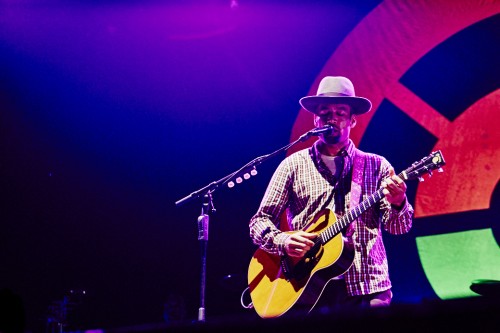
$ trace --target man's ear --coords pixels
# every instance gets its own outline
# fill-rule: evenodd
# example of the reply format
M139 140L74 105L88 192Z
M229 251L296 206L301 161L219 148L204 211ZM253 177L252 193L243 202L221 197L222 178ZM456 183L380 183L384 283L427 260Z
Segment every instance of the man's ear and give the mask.
M356 126L357 122L356 116L354 115L352 115L351 118L351 122L350 127L353 128Z
M319 117L316 115L314 115L314 126L317 127L318 127L319 121Z

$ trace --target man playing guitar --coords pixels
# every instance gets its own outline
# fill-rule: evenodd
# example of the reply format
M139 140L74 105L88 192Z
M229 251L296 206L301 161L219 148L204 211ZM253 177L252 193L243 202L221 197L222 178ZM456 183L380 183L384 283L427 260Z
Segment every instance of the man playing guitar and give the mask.
M300 98L301 107L314 114L314 125L318 127L331 126L331 130L321 134L312 147L294 153L283 160L275 171L259 207L249 224L251 240L265 253L279 258L275 274L283 278L284 283L289 283L284 292L298 295L276 295L274 286L269 285L264 292L256 291L252 295L254 303L261 301L263 306L257 310L262 317L277 317L287 311L297 300L304 301L310 309L314 308L321 294L329 307L364 307L389 306L392 296L386 252L382 239L382 229L392 234L403 234L408 232L412 226L413 208L406 198L406 185L401 175L396 175L390 163L383 156L363 152L356 148L350 137L350 131L356 124L356 117L370 111L371 103L368 99L356 96L352 82L345 77L327 76L319 84L317 95ZM309 274L291 273L290 266L300 263L305 267L310 262L320 262L327 254L327 249L314 251L310 258L304 259L314 246L320 230L329 222L328 212L333 212L334 219L344 216L354 207L377 190L382 194L379 202L367 209L341 231L343 241L337 245L339 252L350 251L351 255L343 266L334 271L333 276L323 277L317 292L308 300L306 287L312 284ZM251 266L249 282L251 290L258 290L259 283L272 283L273 277L264 282L263 277L267 272L253 274ZM265 272L267 259L255 259L263 265ZM280 218L286 213L286 224ZM333 262L339 259L335 256ZM326 282L329 290L325 289Z

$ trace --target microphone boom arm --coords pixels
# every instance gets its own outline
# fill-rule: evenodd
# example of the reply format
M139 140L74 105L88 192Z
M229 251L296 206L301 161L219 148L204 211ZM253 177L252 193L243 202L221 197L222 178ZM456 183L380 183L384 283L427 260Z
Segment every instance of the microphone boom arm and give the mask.
M226 176L216 181L214 181L203 187L193 192L180 200L176 201L176 206L182 205L194 199L202 197L208 193L212 193L218 189L219 187L224 185L248 172L248 170L252 170L265 161L286 150L287 150L296 144L308 140L312 136L316 136L332 130L332 127L328 125L322 128L317 129L313 129L300 136L297 140L286 145L273 152L256 158L247 163L240 168Z

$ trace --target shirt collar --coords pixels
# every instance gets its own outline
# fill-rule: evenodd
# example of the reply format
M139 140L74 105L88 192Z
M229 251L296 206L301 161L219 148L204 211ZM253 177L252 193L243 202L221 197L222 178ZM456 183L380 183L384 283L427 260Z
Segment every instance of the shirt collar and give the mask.
M317 140L309 149L309 153L314 163L321 175L323 175L327 181L331 184L336 183L337 179L333 176L329 168L325 164L321 158L321 154L319 151L318 147L321 141ZM342 178L345 177L352 167L352 163L355 152L355 145L350 138L347 144L336 156L344 156L343 165L343 169L340 177Z

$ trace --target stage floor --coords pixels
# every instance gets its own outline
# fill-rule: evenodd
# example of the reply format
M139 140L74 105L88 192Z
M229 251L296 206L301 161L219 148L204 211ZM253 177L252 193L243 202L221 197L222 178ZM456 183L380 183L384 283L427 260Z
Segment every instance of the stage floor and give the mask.
M375 332L379 331L416 332L492 332L496 333L500 332L500 300L495 298L473 297L473 298L442 301L438 300L428 301L418 304L394 304L387 308L381 308L350 311L324 311L318 314L308 315L301 313L295 313L285 317L270 319L261 319L250 309L248 315L233 315L213 317L207 316L205 322L173 323L153 323L129 327L123 327L103 330L100 332L117 333L140 332L243 332L261 333L282 332L286 330L293 332L305 332L314 329L314 333L323 332Z

